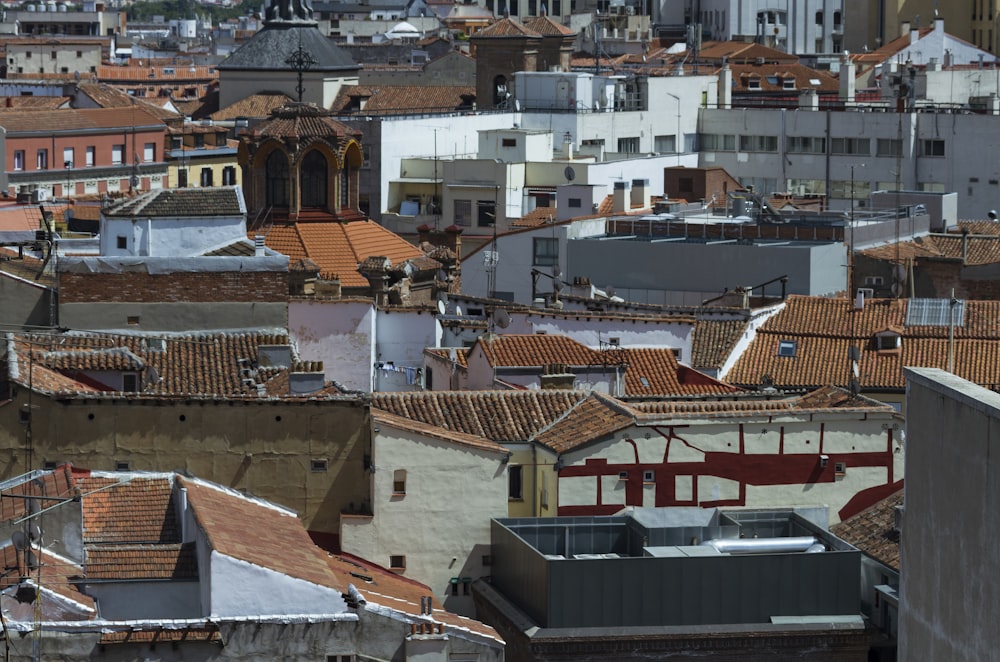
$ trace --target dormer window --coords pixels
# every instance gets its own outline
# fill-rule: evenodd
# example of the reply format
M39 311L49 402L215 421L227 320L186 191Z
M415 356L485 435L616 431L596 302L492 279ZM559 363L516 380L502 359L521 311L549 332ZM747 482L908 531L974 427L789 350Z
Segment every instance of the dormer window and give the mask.
M794 78L783 78L782 83L783 89L788 90L792 90L796 89L795 80Z
M891 351L901 349L901 337L899 334L892 332L885 332L875 335L875 341L876 349L880 351Z
M747 85L748 90L761 90L761 81L759 77L748 78Z
M797 342L793 340L780 340L778 348L778 356L785 357L794 357L796 354L797 346Z

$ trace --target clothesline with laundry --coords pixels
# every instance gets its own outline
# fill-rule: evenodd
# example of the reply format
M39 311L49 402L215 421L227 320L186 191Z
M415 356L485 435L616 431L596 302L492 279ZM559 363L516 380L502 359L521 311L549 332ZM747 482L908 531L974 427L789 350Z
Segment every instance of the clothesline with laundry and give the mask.
M376 368L385 374L394 373L401 373L405 374L406 382L409 386L418 383L419 379L422 374L422 368L414 366L398 366L390 361L388 362L380 362L376 363Z

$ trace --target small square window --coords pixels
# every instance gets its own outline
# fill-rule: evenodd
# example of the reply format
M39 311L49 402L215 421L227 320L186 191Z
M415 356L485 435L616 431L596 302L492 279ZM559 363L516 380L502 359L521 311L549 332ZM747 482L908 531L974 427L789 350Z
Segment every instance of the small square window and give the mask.
M127 461L116 461L115 468L116 471L130 471L130 463Z
M128 247L127 237L123 236L116 236L116 247L119 249L127 249Z
M488 567L492 565L492 556L490 555L483 555L482 558L482 564L484 567Z
M626 471L619 471L618 476L619 480L628 480L628 472Z
M397 571L405 570L406 566L406 559L405 555L390 555L390 569Z
M517 143L516 139L512 138L502 138L502 147L516 147Z
M784 357L793 357L796 355L797 345L796 341L790 340L779 340L778 355Z
M655 472L651 470L643 471L643 482L648 483L655 482Z
M46 470L52 470L56 469L57 465L57 462L53 461L45 461L43 467Z
M846 475L846 462L836 462L835 465L835 474L839 476Z
M311 472L326 472L328 469L328 460L324 459L312 459L311 462Z
M393 495L406 495L406 470L395 470L393 478Z
M122 391L125 392L139 392L139 379L136 373L123 374Z
M140 316L127 316L127 324L131 326L140 325Z

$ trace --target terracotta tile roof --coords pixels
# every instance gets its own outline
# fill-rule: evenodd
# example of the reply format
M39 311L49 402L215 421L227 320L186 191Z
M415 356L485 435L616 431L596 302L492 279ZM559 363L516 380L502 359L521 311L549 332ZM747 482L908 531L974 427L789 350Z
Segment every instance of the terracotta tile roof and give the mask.
M274 110L295 101L289 95L282 93L259 93L251 95L215 112L209 116L214 120L232 120L242 118L268 118Z
M532 31L544 36L574 36L577 34L573 30L559 23L547 15L542 15L531 18L525 22L524 27L528 30Z
M755 63L760 57L766 62L798 63L798 56L762 45L757 43L733 41L707 41L703 42L698 54L699 60L716 62L721 63L724 57L730 64L743 63ZM673 55L678 59L683 59L687 52L681 52Z
M832 533L888 567L899 570L900 566L900 543L899 535L895 528L895 508L903 505L904 491L900 491L830 528Z
M28 513L28 499L13 498L17 496L28 496L73 497L79 493L74 482L69 465L63 465L51 471L42 472L38 478L41 484L33 480L18 480L0 483L0 487L5 495L12 495L5 498L0 498L0 521L9 523L24 516Z
M132 217L138 215L150 217L221 216L239 216L245 213L239 187L229 187L160 189L147 192L132 198L127 198L112 204L104 210L104 215L110 217Z
M151 128L162 128L162 122L142 108L129 108L69 109L46 111L13 111L0 114L0 125L10 134L28 133L42 131L55 132L87 130L131 130L133 126L138 130L147 130Z
M733 75L734 91L753 92L785 92L790 91L795 94L802 90L813 90L830 93L839 91L839 80L828 73L816 70L797 63L753 64L742 64L732 63L731 67ZM792 80L794 87L790 90L784 86L787 80ZM750 81L756 81L756 87L750 87Z
M109 580L116 581L142 579L179 580L193 580L198 578L198 567L194 543L184 544L171 544L90 545L86 546L86 576L88 580Z
M556 421L575 404L587 397L582 391L452 391L373 394L372 407L401 417L471 435L480 436L499 443L530 440L538 431Z
M43 110L54 110L67 107L72 97L54 96L8 96L6 97L0 97L0 111L6 112L8 111Z
M550 223L556 218L556 207L538 207L522 217L511 222L510 226L518 228L531 228L536 227Z
M514 19L509 17L505 17L476 32L471 38L474 41L478 39L495 38L541 38L540 34Z
M825 386L802 395L775 399L747 398L738 398L726 400L690 400L634 402L629 403L630 408L646 419L668 416L672 418L702 418L707 415L732 417L741 416L753 416L783 412L808 413L834 409L842 411L849 410L878 411L889 412L894 410L890 406L862 396L852 396L844 389L831 386Z
M41 563L41 586L44 591L50 591L76 604L76 609L69 609L59 601L52 600L43 595L40 607L43 611L43 619L50 620L50 616L60 620L88 620L96 617L95 600L82 592L79 587L84 576L84 569L67 559L44 549L34 552ZM6 570L0 577L0 587L6 593L19 583L22 577L34 576L34 571L25 564L23 553L19 553L13 545L9 543L0 548L0 562ZM11 618L10 612L13 601L4 603L4 618ZM29 614L34 610L34 606L29 606Z
M680 365L671 349L649 348L630 348L622 350L627 366L625 374L625 395L631 397L641 397L731 393L741 389L723 383L685 366Z
M964 229L968 229L971 235L1000 235L1000 222L994 221L959 221L957 229L948 230L953 233L959 233Z
M409 259L421 258L425 254L417 247L371 220L357 221L346 223L336 221L332 217L326 221L301 221L275 222L266 234L266 246L288 256L292 262L306 257L319 265L322 278L338 277L345 288L369 287L369 282L357 271L359 263L372 256L386 256L394 265Z
M42 227L41 220L41 212L38 205L27 205L9 204L0 206L0 232L16 232L33 235L34 232ZM45 211L52 211L56 220L63 214L65 209L64 205L45 203Z
M222 643L222 637L217 625L212 624L198 627L192 626L180 628L131 629L119 631L104 631L101 636L100 645L131 644L147 644L154 647L157 643L174 644L189 642L199 642Z
M564 335L536 334L484 334L479 337L473 349L480 348L488 362L495 367L538 367L550 364L560 363L575 366L601 365L602 361L600 353Z
M287 376L287 369L258 365L260 345L287 345L287 335L259 332L211 332L188 334L161 334L162 346L141 335L76 333L12 335L16 370L11 379L27 387L29 382L37 392L57 393L66 396L116 392L99 381L99 371L137 370L140 376L141 392L117 392L121 397L264 397L289 396L287 391L277 392L279 377ZM308 397L324 397L336 391L324 391ZM31 343L33 358L29 359L27 342ZM263 395L258 390L258 384L266 387Z
M178 476L179 485L187 489L188 504L193 510L195 519L215 552L322 586L336 587L334 576L328 565L326 553L313 543L298 517L292 512L265 502L253 500L215 485ZM254 531L267 532L264 536L247 536Z
M601 394L592 393L584 399L578 402L561 418L535 436L538 442L558 453L564 452L609 435L634 424L636 416L619 401Z
M848 349L852 346L860 348L859 382L862 389L903 390L905 385L902 373L902 366L947 368L949 349L948 326L904 326L908 300L867 300L863 310L854 310L853 302L843 299L790 296L783 310L772 317L758 329L755 339L725 377L728 382L739 385L760 385L767 375L777 387L816 387L828 384L848 385L849 381ZM974 383L990 387L1000 382L1000 301L965 301L965 324L954 328L954 373ZM890 327L903 328L900 350L880 351L873 341L875 334ZM795 341L794 356L782 356L777 353L781 340Z
M164 120L181 118L178 114L161 106L130 95L115 87L102 83L82 83L77 86L79 91L87 96L102 108L130 108L134 106L155 117Z
M334 118L329 112L312 104L291 103L271 110L270 118L259 124L253 129L251 135L257 138L293 138L301 140L311 138L323 138L329 140L334 136L340 139L338 143L343 143L346 138L359 137L360 133L357 129L348 126Z
M392 609L412 617L408 620L412 623L421 624L442 623L446 632L465 631L500 642L501 638L493 628L479 621L445 611L439 601L433 597L433 591L426 586L362 559L348 554L329 555L327 562L335 578L335 586L346 593L349 585L354 585L370 605L376 605ZM433 612L430 617L421 612L421 597L432 597Z
M339 115L377 115L415 113L434 111L452 111L471 107L476 94L475 86L446 85L434 86L406 85L373 85L371 86L342 86L331 106L331 111ZM359 103L363 98L364 104Z
M42 260L37 259L26 253L19 257L17 249L0 248L0 272L40 284L49 287L56 287L57 280L51 264L46 265Z
M83 495L83 541L85 545L109 544L113 545L130 544L177 544L181 542L174 501L172 479L164 475L149 477L124 472L117 475L97 474L77 476L77 484Z
M692 340L692 355L689 363L696 368L720 368L729 356L736 344L746 331L748 327L748 321L742 320L697 319Z
M954 234L948 235L934 234L916 238L912 241L872 248L861 251L862 254L875 259L891 261L912 259L943 260L962 261L964 241L967 253L965 262L966 266L978 266L1000 262L1000 234L980 236L970 235L964 240L961 235Z
M102 81L155 83L160 84L167 82L194 83L218 79L218 74L214 66L182 64L161 66L132 66L102 65L97 67L97 78Z
M496 452L507 453L507 448L501 445L483 437L446 429L441 427L406 418L380 410L372 407L371 413L372 419L381 423L403 429L410 430L445 441Z
M428 348L423 351L439 360L443 360L447 362L451 362L451 353L454 349L455 355L456 365L461 368L468 368L468 348Z

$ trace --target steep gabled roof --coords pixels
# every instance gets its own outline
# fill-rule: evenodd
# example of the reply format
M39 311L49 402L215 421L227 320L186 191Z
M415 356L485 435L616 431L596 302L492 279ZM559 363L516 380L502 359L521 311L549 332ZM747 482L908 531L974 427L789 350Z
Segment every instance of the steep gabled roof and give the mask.
M480 348L490 365L496 367L539 367L549 364L566 364L570 366L588 366L602 363L599 353L574 340L567 336L550 334L483 334L477 340L476 347Z
M748 328L748 321L737 319L709 319L701 318L696 321L692 342L692 354L689 364L696 368L702 369L707 368L716 369L720 368L732 352L736 344Z
M576 36L576 32L556 21L548 15L542 15L533 17L526 21L524 25L526 29L537 33L543 36Z
M904 493L902 489L891 496L882 500L859 513L831 527L832 533L888 567L899 570L900 566L900 537L895 525L897 508L902 506Z
M907 325L907 310L913 301L906 299L879 299L866 301L863 310L856 310L851 300L832 298L790 296L783 309L760 327L753 341L724 378L736 385L759 385L767 378L777 387L813 388L828 384L848 385L850 378L849 348L856 347L860 353L858 380L862 389L903 390L905 386L902 370L903 366L937 367L947 370L950 348L954 348L954 373L979 385L994 386L1000 382L1000 301L964 301L964 320L954 327L954 342L949 342L949 326ZM893 351L881 351L872 341L875 334L892 326L902 329L901 347Z
M208 116L217 121L244 118L268 118L274 110L294 101L289 95L281 92L263 92L243 98L224 108L220 109Z
M340 116L357 115L363 116L445 111L471 108L475 99L476 91L474 86L442 85L432 86L410 85L341 86L331 106L331 111Z
M542 35L514 19L509 17L504 17L490 25L476 32L471 38L474 41L481 39L513 38L522 39L540 39Z
M665 348L630 348L622 351L627 365L625 373L625 395L629 397L643 397L731 393L741 390L712 378L690 368L679 364L672 349Z
M373 394L372 406L395 415L466 434L480 436L499 443L528 441L540 430L554 422L574 405L587 397L586 393L577 391L547 390L543 391L440 391Z
M557 453L565 452L612 434L635 423L635 415L618 400L596 393L592 393L585 399L580 401L560 419L536 435L535 440Z
M289 257L291 262L305 258L310 259L318 265L324 278L338 277L343 287L368 287L369 283L357 270L360 263L372 256L386 256L394 265L409 259L421 258L424 254L420 249L382 226L370 220L342 223L331 218L326 221L287 221L275 222L266 235L267 246Z
M964 238L958 234L931 234L910 241L870 248L860 252L865 256L880 260L891 261L912 259L921 260L934 260L963 262L963 243L965 252L964 265L973 266L1000 263L1000 234L978 235L969 235Z

